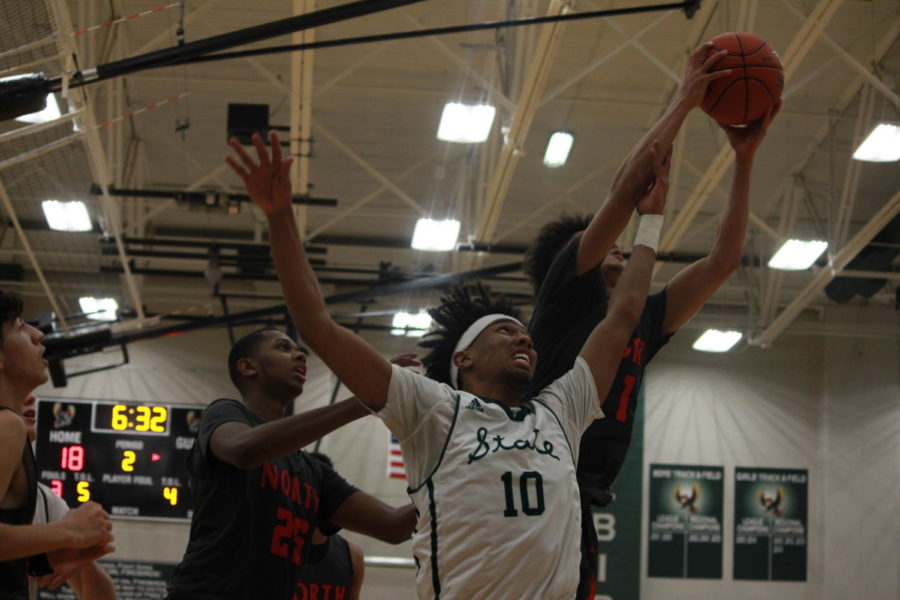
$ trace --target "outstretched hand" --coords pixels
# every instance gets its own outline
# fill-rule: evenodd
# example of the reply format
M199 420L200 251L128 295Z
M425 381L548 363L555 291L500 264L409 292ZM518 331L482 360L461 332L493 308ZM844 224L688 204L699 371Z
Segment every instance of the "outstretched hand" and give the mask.
M252 140L257 152L258 162L254 162L234 136L227 142L241 162L230 155L225 158L226 162L243 181L248 194L256 205L267 215L278 213L291 207L292 195L290 176L290 167L294 158L282 159L280 140L275 131L270 131L269 136L271 144L271 158L259 133L253 133Z
M671 161L672 147L664 155L658 141L654 141L650 149L652 160L654 176L654 181L636 205L636 209L640 215L651 214L663 214L669 183L669 174Z
M707 50L713 46L712 42L705 42L692 51L688 58L686 71L684 75L679 93L683 101L692 108L700 105L706 92L709 82L721 78L731 75L731 69L713 71L714 67L722 58L728 54L728 50L721 50L706 56Z
M737 155L748 158L752 158L763 140L772 121L780 110L782 104L780 100L770 108L761 118L743 127L735 127L728 125L720 125L728 138L729 142Z

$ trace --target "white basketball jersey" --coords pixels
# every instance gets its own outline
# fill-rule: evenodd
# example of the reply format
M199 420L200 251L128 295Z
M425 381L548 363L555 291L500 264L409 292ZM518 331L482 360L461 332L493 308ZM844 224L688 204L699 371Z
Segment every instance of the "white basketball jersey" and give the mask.
M530 401L512 409L501 403L441 386L440 394L447 397L434 408L420 402L416 408L421 421L403 444L411 486L409 491L419 514L412 546L418 566L417 583L419 598L572 600L577 589L580 554L580 510L575 470L579 435L599 410L589 371L584 363ZM431 455L427 472L421 460L408 460L409 456L424 448ZM438 430L433 424L440 423L440 448L433 445ZM383 416L389 426L403 422ZM584 395L593 395L592 404Z

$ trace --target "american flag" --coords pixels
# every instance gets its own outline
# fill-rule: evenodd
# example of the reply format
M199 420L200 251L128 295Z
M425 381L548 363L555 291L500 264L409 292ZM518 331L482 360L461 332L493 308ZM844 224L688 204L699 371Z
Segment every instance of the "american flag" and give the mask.
M404 468L404 463L399 441L393 434L389 432L388 458L387 463L387 477L393 479L407 479Z

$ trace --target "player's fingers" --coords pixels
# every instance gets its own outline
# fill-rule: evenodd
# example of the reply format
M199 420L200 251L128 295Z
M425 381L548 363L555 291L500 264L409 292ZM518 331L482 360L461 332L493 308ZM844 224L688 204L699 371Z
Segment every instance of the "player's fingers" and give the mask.
M712 41L707 41L697 46L691 53L689 60L701 65L704 61L704 57L707 50L713 46Z
M282 161L282 155L280 141L277 133L274 129L269 132L269 138L271 147L272 159L272 164L280 165Z
M702 65L704 70L708 71L710 69L723 58L728 54L728 51L723 49L717 52L710 54L710 56L706 58Z
M225 161L234 172L244 180L249 176L249 172L239 165L233 157L229 155L225 157Z
M244 149L236 137L229 138L228 144L238 156L250 171L256 166L255 164Z
M733 70L730 69L726 69L722 70L714 71L706 73L702 76L705 81L709 82L718 79L730 76Z
M260 166L268 165L270 161L268 152L265 147L262 137L258 133L254 133L252 137L252 141L258 156Z

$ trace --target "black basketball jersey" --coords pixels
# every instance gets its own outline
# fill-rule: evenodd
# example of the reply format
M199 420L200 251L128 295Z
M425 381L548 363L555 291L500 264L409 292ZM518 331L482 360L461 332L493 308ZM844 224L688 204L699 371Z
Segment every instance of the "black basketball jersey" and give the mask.
M335 534L328 538L328 547L324 556L320 561L313 563L308 563L301 568L298 578L295 596L296 600L307 600L320 599L341 600L349 597L349 592L352 587L354 574L350 549L348 542L339 535Z

